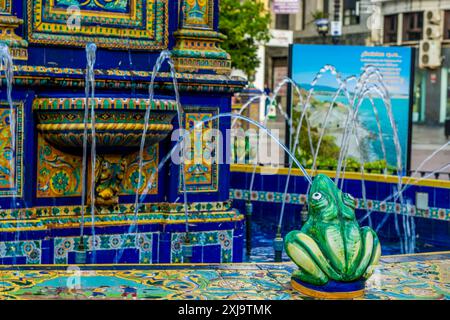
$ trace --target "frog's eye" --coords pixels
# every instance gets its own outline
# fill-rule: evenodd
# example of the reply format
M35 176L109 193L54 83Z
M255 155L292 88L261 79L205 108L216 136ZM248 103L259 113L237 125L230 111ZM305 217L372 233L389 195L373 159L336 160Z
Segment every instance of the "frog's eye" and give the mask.
M315 209L320 210L327 207L328 206L328 202L326 196L323 194L319 192L315 192L310 195L310 202L311 206Z
M322 197L323 197L321 193L317 192L316 192L312 194L312 199L317 201L322 199Z
M344 204L354 209L356 205L356 201L354 197L351 194L345 193L343 195L343 200Z

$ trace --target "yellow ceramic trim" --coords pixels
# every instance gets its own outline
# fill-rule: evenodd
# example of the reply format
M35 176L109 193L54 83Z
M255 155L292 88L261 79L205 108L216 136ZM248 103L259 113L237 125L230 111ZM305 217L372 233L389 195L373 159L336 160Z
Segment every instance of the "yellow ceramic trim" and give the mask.
M402 177L402 184L446 188L450 189L450 181L430 179L422 179L414 177ZM390 183L398 183L398 177L393 175L389 175L366 173L364 173L364 181L372 181ZM254 166L249 164L234 164L230 165L230 172L240 172L253 173ZM347 179L356 180L362 180L362 176L361 173L351 172L346 172L343 176ZM331 178L335 178L335 171L325 170L316 170L315 175L320 174L324 174ZM284 167L276 168L278 175L287 175L289 169ZM293 167L291 175L296 176L304 176L301 170ZM260 174L263 169L274 171L276 169L261 166L257 166L256 172ZM312 174L312 170L307 169L308 174Z
M189 223L211 222L214 223L219 222L240 221L244 219L243 215L235 217L229 218L207 219L189 219ZM177 224L184 223L183 221L160 219L156 219L154 220L141 220L136 222L137 225L148 224ZM105 221L103 222L95 222L95 226L101 226L122 225L127 225L127 222L133 223L130 221ZM48 224L48 226L60 229L67 228L71 228L76 227L80 225L80 223L66 223L68 224L61 225L57 224L53 225L54 224ZM92 222L87 222L83 225L88 226L92 226Z
M191 87L201 87L205 86L215 88L215 87L232 88L242 88L242 86L240 85L228 84L224 85L216 83L212 84L208 83L203 83L202 80L195 82L196 79L185 78L188 80L193 81L188 85ZM18 75L13 78L16 79L33 80L42 79L46 80L46 77L32 76L22 76ZM75 81L79 82L79 79L69 78L55 78L54 81L60 81L64 82L69 81L75 82ZM163 85L171 86L174 84L168 81L157 82ZM111 80L96 79L95 83L106 83ZM131 83L131 80L121 80L122 82ZM144 83L148 83L151 81L146 81ZM71 70L77 70L75 69L68 69ZM207 81L209 80L204 80ZM83 85L78 85L81 86Z
M322 299L351 299L361 297L364 295L364 290L360 290L347 292L331 292L317 291L303 286L299 284L295 281L291 279L291 284L293 288L301 293L311 297Z
M0 232L8 232L25 231L42 231L49 230L45 227L26 227L22 228L0 228Z
M137 130L142 131L144 128L144 124L132 123L95 123L95 130ZM60 123L58 124L38 124L36 129L43 131L68 130L84 130L84 123ZM170 124L149 124L148 130L163 131L171 131L174 127ZM89 123L85 126L89 129L93 126Z
M25 231L31 231L48 230L49 228L60 229L75 228L80 226L79 222L74 223L66 223L61 225L57 223L53 224L49 223L44 226L35 227L13 228L0 228L0 232L14 232L18 230ZM242 215L238 215L234 217L222 218L188 219L188 223L197 223L206 222L210 223L225 222L229 222L242 221L245 217ZM136 222L136 225L153 224L162 224L167 225L185 223L182 221L177 220L159 219L153 219L151 220L141 220ZM104 221L102 222L95 222L95 227L121 225L119 226L128 225L134 221ZM84 226L92 226L92 222L85 222ZM46 220L52 218L44 218L37 220L40 221ZM28 222L30 221L26 220Z
M381 258L386 257L386 258L397 257L401 257L418 256L431 255L435 255L450 254L450 251L439 251L435 252L424 252L420 253L404 254L386 255L381 257Z

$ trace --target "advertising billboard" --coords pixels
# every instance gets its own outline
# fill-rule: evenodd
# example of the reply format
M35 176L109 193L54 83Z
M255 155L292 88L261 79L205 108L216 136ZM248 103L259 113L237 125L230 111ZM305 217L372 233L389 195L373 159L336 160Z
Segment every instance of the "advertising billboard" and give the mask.
M299 11L299 7L300 5L299 0L274 0L272 5L272 9L274 14L297 14Z
M308 118L310 129L308 134L320 136L323 131L322 143L316 163L318 168L335 167L342 143L349 108L358 109L354 133L350 138L348 148L348 161L357 168L359 163L363 163L368 171L383 172L387 165L391 172L395 172L397 165L397 153L401 157L402 171L409 170L411 135L411 122L413 72L414 68L413 49L408 47L381 47L330 45L307 45L295 44L290 47L290 59L289 74L299 88L304 100L313 86L313 92L309 101ZM324 66L336 70L337 74L328 71L323 73L316 83L312 83L317 74ZM297 90L291 90L291 106L298 106L299 99ZM308 154L305 150L301 157L304 163L311 163L312 151ZM379 93L383 85L387 90L390 99L384 99ZM389 114L397 126L398 141L395 137ZM290 110L294 120L299 118L300 111ZM347 83L340 88L338 77ZM316 136L311 141L319 141ZM396 139L401 147L396 147ZM381 81L377 75L381 75Z

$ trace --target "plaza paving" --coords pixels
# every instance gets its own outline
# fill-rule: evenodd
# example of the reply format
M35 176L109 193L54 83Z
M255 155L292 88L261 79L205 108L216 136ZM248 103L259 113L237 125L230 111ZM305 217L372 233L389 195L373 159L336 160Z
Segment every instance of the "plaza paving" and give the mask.
M0 299L185 299L219 299L224 300L271 299L310 299L292 290L290 283L290 275L297 267L291 263L244 263L242 264L200 265L115 265L84 266L79 270L72 268L68 271L67 266L41 266L17 268L4 266L0 268ZM365 296L361 299L450 299L450 251L441 253L391 256L383 256L374 274L366 284Z
M444 126L432 126L414 125L412 132L412 144L411 165L411 169L413 170L417 169L424 160L436 150L446 143L448 141L444 134ZM421 170L426 171L432 171L441 168L450 163L450 146L448 146L424 164ZM447 180L450 178L448 175L441 175L439 179ZM444 172L450 172L450 167L440 171Z

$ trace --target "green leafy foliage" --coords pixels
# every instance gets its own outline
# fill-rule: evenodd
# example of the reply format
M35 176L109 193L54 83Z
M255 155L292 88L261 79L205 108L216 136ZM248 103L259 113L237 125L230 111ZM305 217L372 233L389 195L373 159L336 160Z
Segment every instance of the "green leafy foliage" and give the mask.
M258 44L267 42L270 38L269 28L271 19L269 13L265 11L263 3L253 0L220 0L220 16L219 31L228 37L221 46L231 55L232 61L232 66L237 69L243 70L251 79L254 75L256 70L261 62L257 56Z

